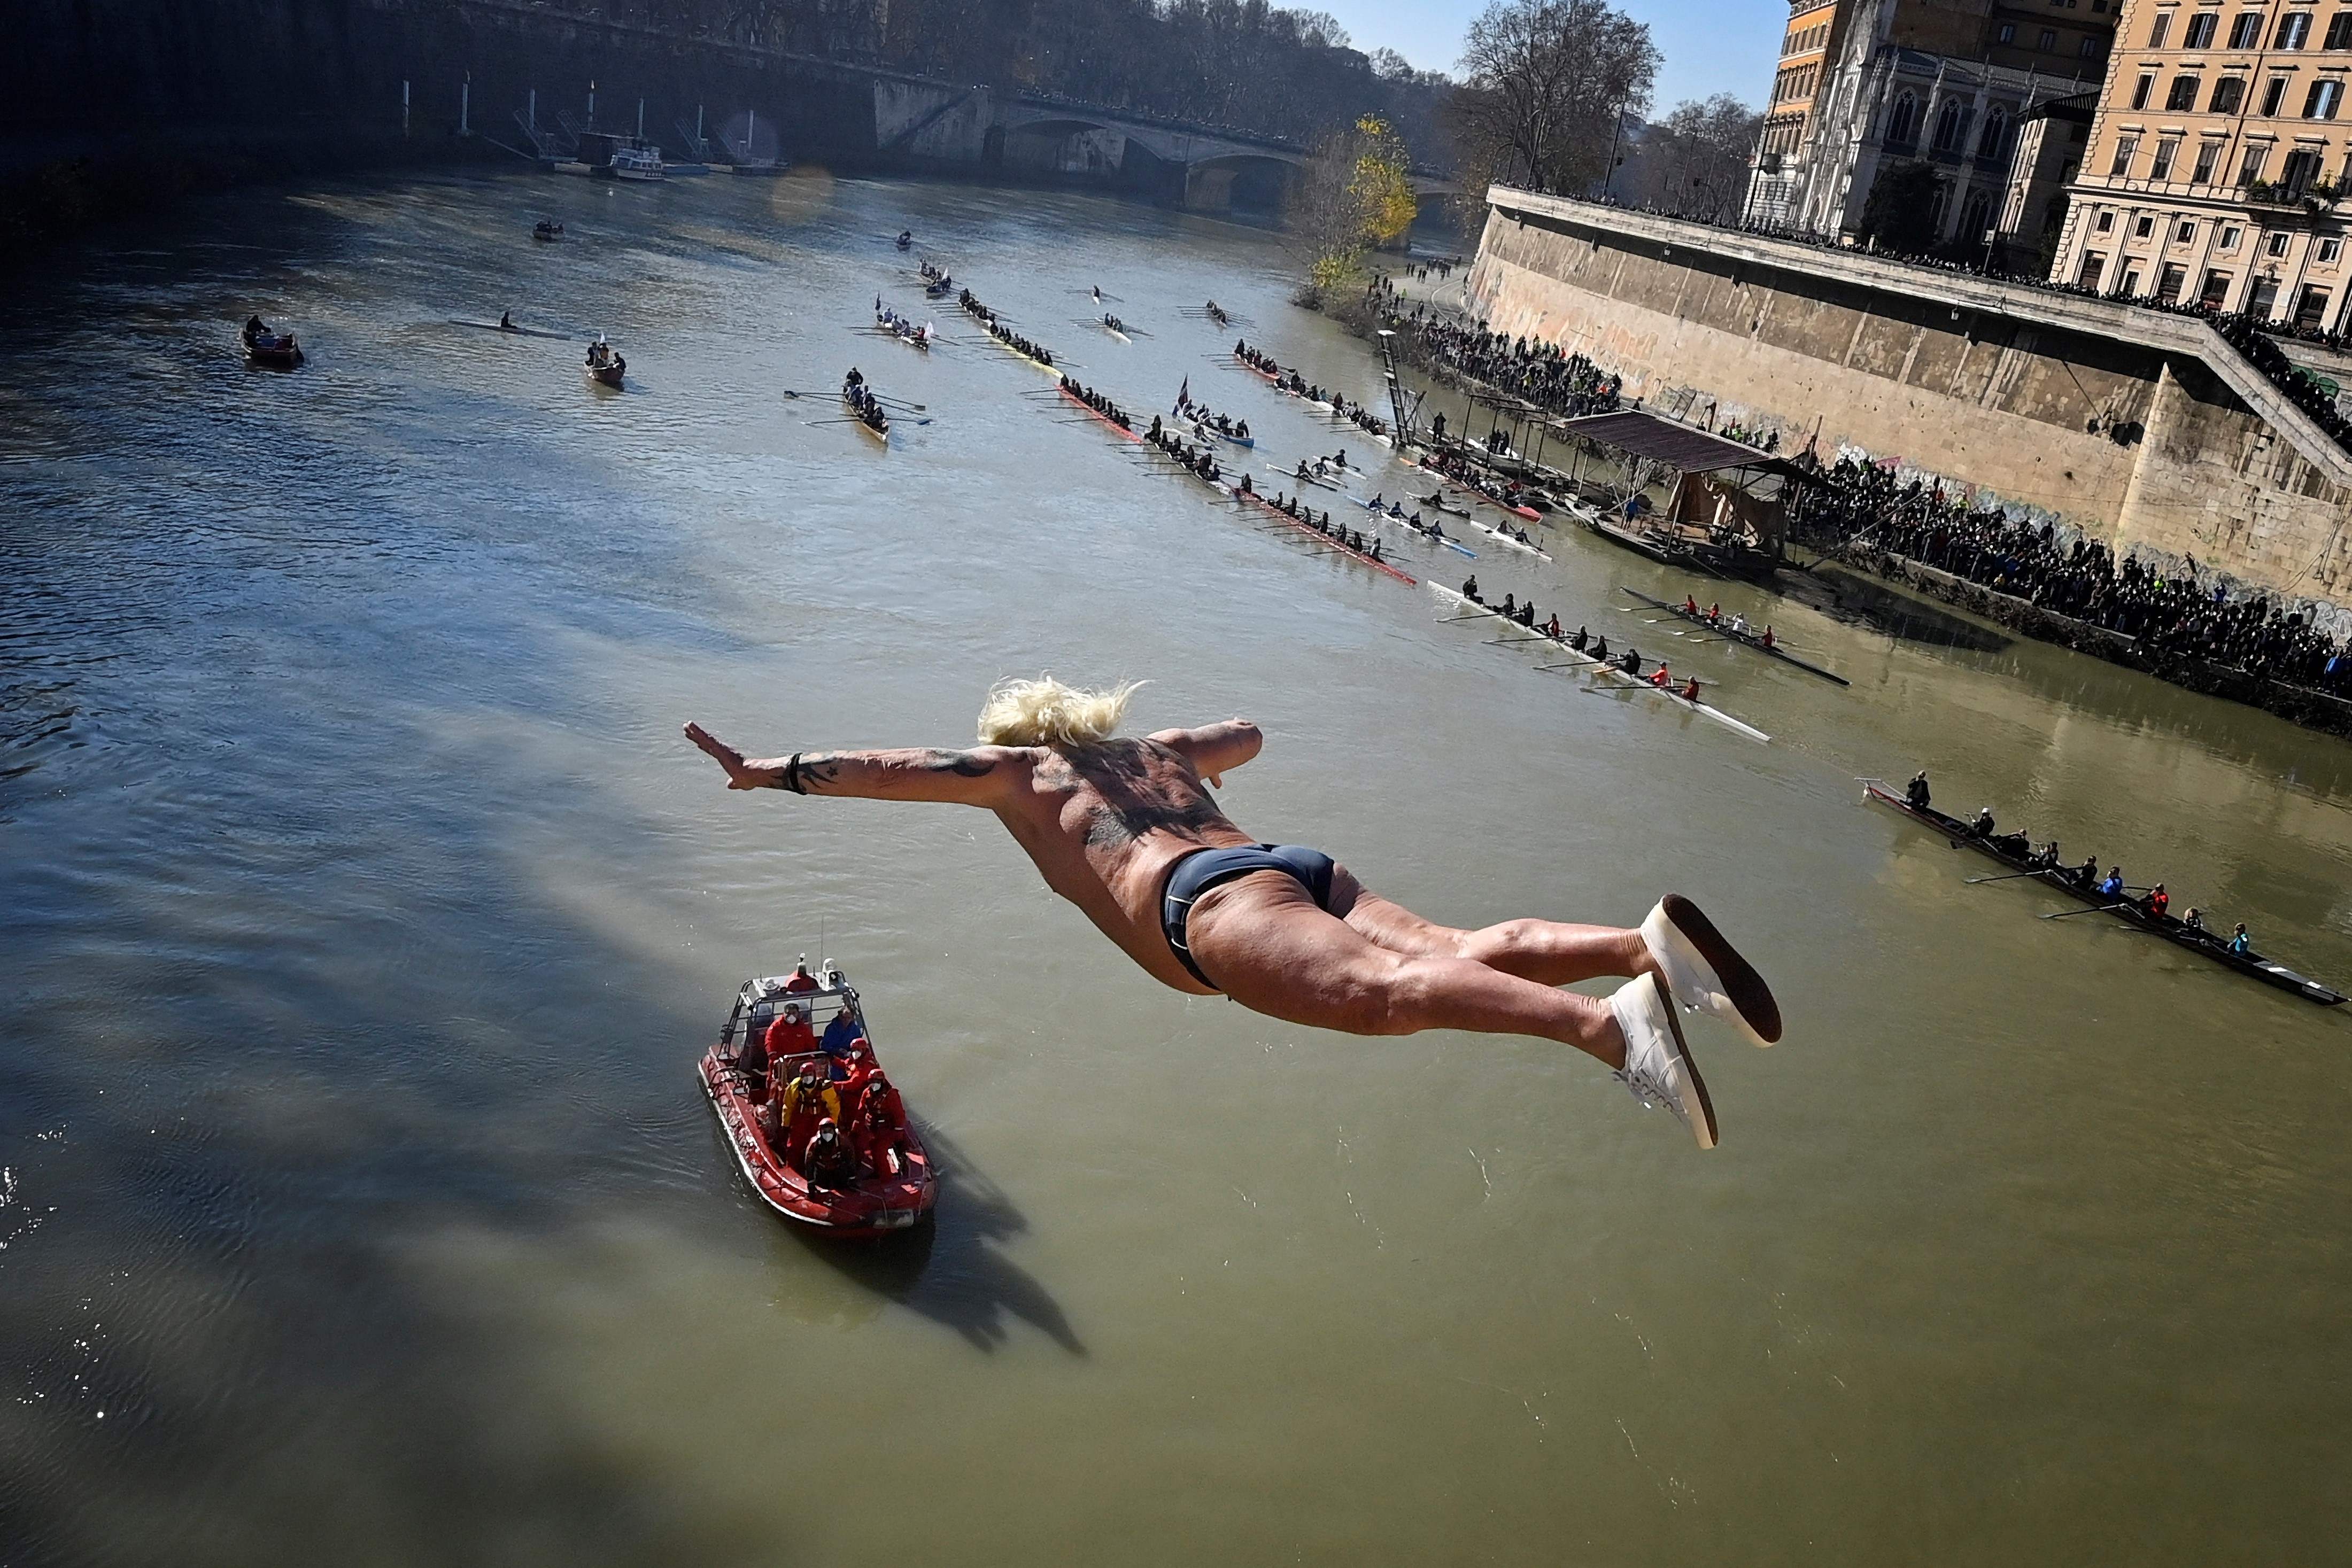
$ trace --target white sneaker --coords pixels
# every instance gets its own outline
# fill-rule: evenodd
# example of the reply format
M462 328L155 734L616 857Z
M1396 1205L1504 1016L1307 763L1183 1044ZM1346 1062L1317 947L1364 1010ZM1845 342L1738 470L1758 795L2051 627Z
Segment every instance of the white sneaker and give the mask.
M1654 973L1628 982L1610 997L1611 1009L1626 1040L1626 1065L1616 1075L1645 1106L1664 1105L1683 1121L1703 1150L1717 1146L1717 1123L1706 1086L1690 1057L1676 1019L1673 998L1664 982Z
M1731 1024L1759 1047L1767 1047L1780 1039L1782 1028L1779 1009L1767 983L1692 902L1678 894L1669 894L1652 910L1640 929L1674 996L1694 1009L1708 1012Z

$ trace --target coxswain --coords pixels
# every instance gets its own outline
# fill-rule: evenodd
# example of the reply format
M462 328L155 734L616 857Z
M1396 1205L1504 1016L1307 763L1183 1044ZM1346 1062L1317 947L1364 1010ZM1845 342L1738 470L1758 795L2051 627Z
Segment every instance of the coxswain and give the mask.
M1639 1099L1667 1107L1703 1148L1717 1144L1716 1117L1677 1017L1685 1007L1707 1013L1755 1043L1780 1038L1781 1018L1768 983L1688 899L1669 894L1631 930L1515 918L1473 931L1438 927L1366 889L1330 856L1300 845L1263 845L1220 812L1211 790L1262 750L1262 732L1244 718L1129 739L1116 736L1134 687L1088 692L1042 678L1003 683L990 692L979 717L979 745L959 749L805 750L754 760L694 725L687 737L723 769L730 789L968 805L998 815L1045 875L1154 978L1189 996L1223 996L1286 1022L1361 1035L1405 1035L1435 1029L1528 1036L1578 1048L1617 1073ZM1566 988L1631 969L1637 974L1608 996L1588 996Z
M2166 916L2168 905L2168 895L2163 883L2154 885L2141 902L2143 912L2153 918L2160 920Z
M2227 949L2234 954L2244 955L2251 952L2251 944L2247 927L2243 922L2236 924Z
M2098 890L2103 897L2120 900L2124 895L2126 887L2118 865L2111 868L2107 876L2100 884Z
M1914 776L1906 788L1906 802L1915 810L1927 810L1930 805L1931 798L1928 778L1926 770L1922 769Z

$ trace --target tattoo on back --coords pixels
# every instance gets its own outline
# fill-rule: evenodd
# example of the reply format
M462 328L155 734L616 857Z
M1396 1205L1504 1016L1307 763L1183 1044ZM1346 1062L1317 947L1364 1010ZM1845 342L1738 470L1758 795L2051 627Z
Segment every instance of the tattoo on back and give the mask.
M1085 840L1091 848L1121 848L1157 831L1191 831L1226 823L1223 815L1205 796L1186 766L1142 743L1115 743L1063 753L1057 758L1096 792L1102 803L1089 814Z

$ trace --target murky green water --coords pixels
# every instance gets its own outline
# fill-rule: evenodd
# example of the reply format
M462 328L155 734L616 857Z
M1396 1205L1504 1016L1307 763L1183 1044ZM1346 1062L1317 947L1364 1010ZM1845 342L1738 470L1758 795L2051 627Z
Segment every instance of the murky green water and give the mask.
M1722 647L1689 648L1613 590L1686 585L1591 539L1558 538L1553 567L1482 554L1481 580L1685 659L1771 747L1587 689L1412 591L1242 519L1041 396L1046 380L961 328L930 360L858 331L875 293L922 306L888 235L899 229L1136 410L1167 406L1179 383L1249 419L1273 459L1358 444L1214 357L1230 337L1178 312L1213 294L1318 380L1377 394L1364 349L1283 303L1286 256L1268 235L1099 201L898 183L703 182L649 191L526 178L246 195L129 248L63 255L8 301L0 424L0 1559L27 1563L1740 1563L2322 1562L2345 1534L2347 1028L2336 1018L2014 886L1859 799L1853 776L1933 768L1945 805L1994 807L2235 919L2290 964L2352 980L2352 749L2046 648L1954 652L1725 592L1855 683L1850 693ZM1040 883L984 815L727 794L676 730L690 716L763 747L961 741L992 677L1147 678L1146 725L1251 715L1272 738L1225 799L1245 827L1325 848L1433 917L1636 917L1669 886L1698 894L1777 980L1790 1038L1769 1054L1700 1033L1725 1143L1704 1156L1583 1060L1517 1040L1327 1037L1156 988ZM950 1168L935 1234L899 1249L834 1250L784 1232L730 1171L689 1071L738 981L823 946L866 988L883 1052ZM882 455L824 417L848 362L933 413ZM511 307L525 323L611 335L631 362L625 396L584 387L574 346L448 326ZM312 362L292 377L245 371L234 325L256 307L302 333ZM1471 564L1391 536L1407 569L1454 582ZM1145 339L1083 328L1097 283ZM526 239L541 211L571 225L562 246Z

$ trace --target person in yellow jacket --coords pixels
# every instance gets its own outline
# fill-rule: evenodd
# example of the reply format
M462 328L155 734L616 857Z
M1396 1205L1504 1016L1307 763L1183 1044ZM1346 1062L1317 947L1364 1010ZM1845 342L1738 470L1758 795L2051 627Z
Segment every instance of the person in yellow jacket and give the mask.
M778 1122L784 1134L784 1155L787 1165L799 1166L807 1145L822 1120L839 1121L840 1103L821 1057L804 1062L784 1090Z

